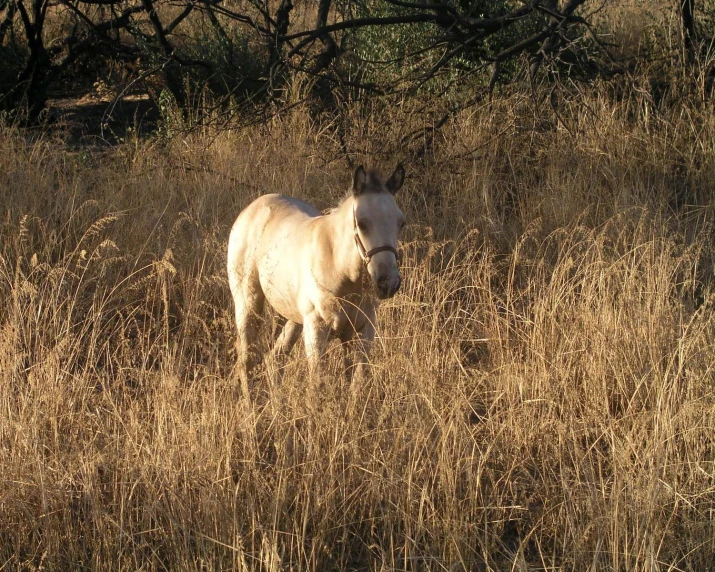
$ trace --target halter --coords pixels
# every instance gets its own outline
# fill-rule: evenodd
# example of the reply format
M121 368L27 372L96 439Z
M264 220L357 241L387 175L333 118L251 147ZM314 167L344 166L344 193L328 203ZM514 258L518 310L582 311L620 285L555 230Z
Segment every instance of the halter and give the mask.
M354 202L353 205L354 238L357 247L362 259L367 266L370 263L371 257L380 252L387 251L392 252L398 261L400 257L397 250L393 247L389 245L379 246L368 251L365 247L359 235L356 214L356 207Z

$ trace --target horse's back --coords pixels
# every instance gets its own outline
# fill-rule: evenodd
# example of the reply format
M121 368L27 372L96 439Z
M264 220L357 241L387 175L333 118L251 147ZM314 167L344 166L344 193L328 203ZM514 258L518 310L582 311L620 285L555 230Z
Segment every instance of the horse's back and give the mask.
M270 219L276 221L291 217L310 218L320 215L320 212L312 205L302 200L297 198L279 194L266 194L256 199L247 206L239 215L239 219L248 216L254 216L259 212L265 212Z
M241 211L232 228L229 244L229 249L232 242L244 236L263 239L270 239L277 227L284 225L305 223L310 219L320 215L319 211L308 203L299 199L278 194L268 194L257 198Z

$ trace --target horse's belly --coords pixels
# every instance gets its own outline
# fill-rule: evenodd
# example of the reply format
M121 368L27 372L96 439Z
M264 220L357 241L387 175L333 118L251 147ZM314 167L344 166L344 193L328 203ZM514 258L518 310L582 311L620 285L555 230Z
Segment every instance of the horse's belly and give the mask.
M273 298L266 296L268 302L273 309L280 315L289 320L298 324L303 324L303 318L301 314L294 305L286 302L283 298L277 297Z
M285 271L278 265L269 264L260 265L264 267L259 272L259 278L266 300L274 310L282 316L296 323L303 324L303 319L298 307L297 300L297 293L298 287L295 273Z

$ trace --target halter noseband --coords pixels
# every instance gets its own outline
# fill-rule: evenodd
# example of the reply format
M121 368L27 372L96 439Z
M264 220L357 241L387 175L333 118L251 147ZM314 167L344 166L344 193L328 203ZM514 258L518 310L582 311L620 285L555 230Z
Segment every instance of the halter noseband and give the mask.
M368 265L372 257L379 252L388 251L393 253L399 262L399 252L393 247L389 245L379 246L368 251L365 247L359 235L356 214L356 207L354 203L353 204L354 239L359 252L365 264Z

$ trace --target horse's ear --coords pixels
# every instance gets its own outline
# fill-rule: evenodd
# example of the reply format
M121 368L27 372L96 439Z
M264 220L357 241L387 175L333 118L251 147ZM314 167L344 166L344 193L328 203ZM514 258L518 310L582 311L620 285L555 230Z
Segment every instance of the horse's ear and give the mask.
M353 180L352 192L354 196L358 196L364 192L367 180L367 176L364 167L361 165L356 169Z
M388 181L386 183L386 188L394 195L402 186L404 181L405 173L404 167L399 163Z

